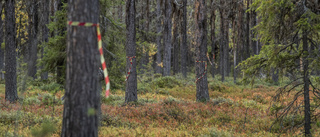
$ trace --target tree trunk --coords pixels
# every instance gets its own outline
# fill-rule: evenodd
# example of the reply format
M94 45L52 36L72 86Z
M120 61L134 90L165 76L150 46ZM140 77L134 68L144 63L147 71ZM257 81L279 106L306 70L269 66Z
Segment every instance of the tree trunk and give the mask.
M5 25L6 29L5 34L5 42L6 40L5 51L6 52L5 57L5 99L11 102L15 102L18 98L17 91L17 84L16 65L16 39L15 16L15 0L6 0L5 17Z
M126 68L129 73L129 76L127 80L125 97L125 101L126 103L134 101L137 101L137 82L136 63L136 57L135 59L136 53L136 36L135 17L135 0L127 0L126 3L126 22L127 34L126 49L126 53L127 59ZM131 71L130 69L131 67Z
M258 49L259 51L258 47L258 43L257 45L256 41L254 41L255 36L254 31L255 30L251 30L251 45L250 43L251 47L252 45L253 55L258 55ZM256 25L256 13L255 11L251 11L251 28L254 28Z
M29 53L28 56L28 76L33 77L31 78L36 79L37 67L37 48L38 42L37 38L38 30L38 3L36 0L32 0L29 5L29 42L28 41L30 49L28 53Z
M183 0L183 8L182 15L183 13L182 18L183 18L181 24L181 42L180 47L181 69L182 74L185 79L187 76L187 52L188 48L187 43L187 7L186 9L187 5L187 0Z
M245 49L245 56L244 60L245 60L250 57L250 46L251 48L250 43L250 14L251 13L247 12L246 17L246 22L245 26L246 24L245 33L246 31L245 37L245 41L246 41L244 49ZM247 8L249 8L250 4L249 0L247 0Z
M224 63L225 65L224 58L225 58L224 55L225 50L224 48L225 42L224 38L225 40L224 34L225 36L224 27L225 22L223 12L222 10L224 9L220 9L220 45L219 43L220 47L220 54L219 52L220 58L220 67L221 79L222 83L225 79L225 67Z
M49 39L49 30L47 26L49 23L49 10L46 9L49 7L49 2L43 1L41 2L42 6L41 4L42 19L41 23L42 23L41 27L42 31L42 39L43 47L41 49L41 58L45 57L44 56L44 49L46 46L45 42L46 43L47 43ZM48 72L42 72L41 75L41 79L43 80L47 80L48 78ZM44 66L41 66L41 68L44 68Z
M230 63L229 48L229 20L228 22L227 18L223 18L225 19L225 24L224 28L225 30L224 35L225 33L224 38L224 53L223 51L224 57L224 67L225 73L224 71L225 76L229 76L229 75L231 71Z
M211 46L211 55L213 55L209 57L211 60L212 61L211 74L214 79L215 76L215 43L216 45L215 40L216 40L215 31L216 24L215 23L216 19L215 21L216 18L215 11L213 4L214 0L211 0L212 5L211 6L211 20L210 18L211 26L211 43L212 41Z
M234 22L236 22L235 18L231 19L233 20L232 22L233 28L232 26L233 37L232 35L233 45L233 51L234 55L232 56L234 56L233 61L234 59L233 66L233 73L234 83L236 83L237 73L237 68L236 70L237 62L237 50L238 42L236 42L236 27L235 29L236 23Z
M163 69L163 75L166 76L170 76L171 68L171 59L172 41L172 6L171 0L165 0L165 13L164 30L164 41L165 47L164 52Z
M178 41L179 33L179 20L180 22L179 17L179 10L178 5L174 5L174 16L173 33L173 64L172 62L173 68L173 75L177 75L175 74L179 73L179 39Z
M1 72L4 71L4 49L1 48L1 46L3 42L4 37L3 28L4 27L3 24L2 13L0 16L0 80L3 80L4 78L4 73ZM2 1L0 4L0 9L1 9L3 8Z
M196 80L197 91L196 95L197 101L206 101L210 100L208 90L207 76L206 72L207 66L207 61L206 57L207 49L207 22L206 5L205 0L196 0L195 3L195 18L196 24L195 22L196 30Z
M57 83L61 85L64 85L65 82L63 81L66 79L65 72L66 69L64 68L65 64L65 60L59 60L57 63ZM57 6L57 10L62 10L63 3L65 3L68 1L64 0L58 0ZM66 28L61 28L63 29L58 30L58 35L61 35L62 37L63 33L65 33ZM64 52L64 48L61 52ZM59 20L58 18L57 20Z
M157 0L157 6L156 10L157 18L157 35L156 39L157 47L156 59L155 72L159 74L161 73L161 45L162 47L161 40L161 34L160 36L161 30L161 25L162 27L161 22L161 0Z
M303 72L304 90L304 108L305 118L304 116L305 124L304 126L305 130L305 136L311 136L311 122L310 105L309 88L309 78L308 65L309 67L308 58L308 45L307 32L305 29L303 32L303 54L304 52L303 61Z
M61 137L69 137L73 136L82 137L87 136L94 137L98 137L98 127L99 123L98 114L100 106L100 94L101 90L98 85L98 75L99 57L96 27L74 26L69 26L67 35L68 39L67 44L67 72L65 100L64 107L62 128ZM92 23L98 23L99 13L99 0L69 0L68 9L69 7L68 20L71 21L76 21Z

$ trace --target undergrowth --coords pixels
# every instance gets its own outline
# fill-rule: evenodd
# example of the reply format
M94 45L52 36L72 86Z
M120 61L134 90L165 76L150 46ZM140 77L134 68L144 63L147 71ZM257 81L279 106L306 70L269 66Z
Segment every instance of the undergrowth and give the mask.
M154 75L155 76L140 77L138 83L138 101L133 104L129 105L124 104L124 99L125 91L122 89L112 89L112 94L107 99L101 92L101 126L99 129L99 136L193 136L210 137L251 136L298 136L302 135L302 126L296 130L289 130L286 132L278 132L280 128L288 128L294 124L302 124L297 122L303 117L299 115L291 115L287 117L280 123L276 123L270 128L276 118L274 114L282 108L285 103L290 101L291 94L282 104L275 104L271 106L272 97L277 89L277 86L269 84L262 80L257 81L257 86L244 85L239 82L234 84L232 78L226 78L225 82L220 82L220 77L214 78L209 77L208 80L209 93L211 100L205 103L200 103L195 101L196 89L194 81L195 79L194 75L188 75L188 78L183 78L179 75L170 77L161 77ZM23 93L18 93L22 101L12 104L4 100L4 85L0 83L0 136L60 136L63 111L63 100L60 98L65 94L59 85L52 83L42 84L37 82L36 85L30 84ZM316 121L313 125L313 134L320 134L320 121Z

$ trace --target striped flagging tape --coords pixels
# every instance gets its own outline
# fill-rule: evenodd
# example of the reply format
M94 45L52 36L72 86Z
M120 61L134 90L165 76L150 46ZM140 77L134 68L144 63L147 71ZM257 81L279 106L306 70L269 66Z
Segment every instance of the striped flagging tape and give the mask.
M136 58L136 56L132 56L134 57L126 57L129 59L130 63L130 67L126 77L126 80L124 81L127 81L131 72L132 67L133 63L133 58Z
M213 65L213 64L210 59L209 54L207 52L207 57L210 64Z
M67 21L68 25L73 26L79 26L92 27L92 26L97 28L97 35L98 47L100 54L100 58L102 66L103 72L104 72L106 87L106 94L105 92L106 97L108 97L110 93L110 83L108 74L106 65L105 60L103 55L103 51L101 37L100 29L99 24L89 23L85 22L81 22Z
M207 62L205 61L196 61L196 63L205 63L205 69L203 73L200 77L196 79L195 83L196 83L205 76L205 75L207 71Z

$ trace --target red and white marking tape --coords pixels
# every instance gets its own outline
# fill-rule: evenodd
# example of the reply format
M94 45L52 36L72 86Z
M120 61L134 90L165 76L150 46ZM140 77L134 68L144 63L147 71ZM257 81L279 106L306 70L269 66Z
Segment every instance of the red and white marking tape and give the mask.
M198 78L196 79L195 83L196 83L205 76L205 75L207 71L207 62L205 61L196 61L196 63L205 63L205 70L202 75Z
M211 65L212 67L213 64L210 59L209 54L207 52L207 57L209 62Z
M126 57L129 59L130 63L130 67L126 77L126 80L124 81L127 81L131 72L132 67L133 63L132 59L133 61L133 58L136 58L136 56L132 56L134 57Z
M104 74L105 78L106 88L106 94L105 92L106 97L108 97L110 93L110 83L108 74L106 65L105 60L103 55L103 51L101 37L100 29L99 24L90 23L84 22L79 22L67 21L68 25L73 26L81 26L92 27L92 26L97 28L97 35L98 47L100 54L100 58Z

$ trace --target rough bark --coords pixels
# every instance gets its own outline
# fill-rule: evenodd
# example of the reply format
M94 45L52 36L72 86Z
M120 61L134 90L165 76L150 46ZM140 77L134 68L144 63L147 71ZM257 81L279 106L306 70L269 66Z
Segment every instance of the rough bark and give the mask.
M258 55L258 52L259 48L258 50L258 45L254 39L255 37L254 30L251 30L251 42L250 40L251 44L250 43L251 47L252 45L253 55ZM256 27L256 15L257 15L255 11L251 11L251 27L249 28L254 28L255 25Z
M5 99L11 102L15 102L18 98L17 91L17 84L16 65L16 41L15 36L16 38L15 15L15 0L6 0L5 17L5 39L6 43L5 48L5 73Z
M237 62L237 52L238 42L236 42L236 30L235 26L236 26L235 20L236 22L235 18L233 18L232 25L233 25L232 30L233 34L232 38L233 42L233 55L234 53L233 58L233 62L234 60L233 65L233 75L234 83L236 83L237 73L237 68L236 70Z
M126 27L127 31L126 49L126 54L127 58L126 69L128 72L131 67L131 71L127 81L126 88L125 98L125 102L128 103L133 101L137 101L137 82L136 63L136 58L133 58L132 61L132 65L129 58L132 57L136 56L136 36L135 17L135 0L127 0L126 3Z
M156 39L157 47L156 59L155 72L159 74L161 73L161 46L162 46L161 43L161 34L160 36L161 30L161 25L162 27L161 22L161 0L157 0L157 6L156 10L157 18L157 35Z
M38 16L38 2L35 0L31 0L29 6L29 31L28 29L29 34L29 38L28 42L29 44L29 48L30 48L27 57L28 55L28 76L33 77L31 78L36 79L37 67L37 48L38 42L37 38L38 30L38 21L39 23Z
M3 28L3 24L2 13L0 16L0 80L4 79L4 73L1 72L4 71L4 49L2 49L1 45L2 45L4 37ZM3 6L1 1L0 4L0 9L3 9Z
M224 30L225 30L224 33L224 53L223 51L224 57L223 55L224 59L224 69L225 67L224 72L225 70L224 75L228 77L231 71L230 61L229 50L230 49L229 44L229 22L227 18L223 18L225 19Z
M203 72L205 72L205 66L207 62L206 54L207 52L207 18L206 5L205 0L196 0L195 3L195 18L196 24L195 22L196 30L196 79L200 78L196 83L197 91L196 95L197 101L207 101L210 99L209 96L208 89L207 74Z
M224 30L224 26L225 22L223 12L221 8L220 11L220 45L219 43L220 47L220 51L219 55L220 59L220 67L221 79L222 83L225 79L225 67L224 63L225 65L224 58L225 58L224 55L225 50L224 47L225 43L224 34L225 36L224 32L225 34Z
M180 52L179 47L179 39L178 41L179 35L179 9L178 5L175 4L174 6L174 10L173 11L174 15L173 32L173 56L172 54L173 60L172 64L173 68L173 75L177 75L175 74L179 73L179 50Z
M164 30L164 43L165 47L164 52L163 69L163 75L166 76L170 76L171 74L171 59L172 41L172 5L171 0L165 0L165 13Z
M304 90L304 110L305 118L304 116L305 123L304 127L305 131L305 136L311 136L311 122L310 105L309 87L309 74L308 69L309 64L308 59L308 42L307 35L308 35L306 30L304 30L303 33L303 50L304 54L303 59L303 72Z
M65 69L67 68L64 68L65 64L65 60L59 60L57 63L57 83L61 85L64 85L64 81L66 77L65 74ZM67 3L67 0L58 0L57 5L57 10L62 10L63 3ZM62 37L63 33L65 33L66 28L61 28L63 29L58 30L58 35L61 35ZM64 52L66 51L62 51L60 52Z
M69 26L68 29L67 40L68 38L67 47L67 73L65 95L66 96L64 106L62 129L61 136L66 137L76 136L79 137L98 137L98 127L99 123L98 114L100 106L100 91L98 84L98 78L99 54L97 46L97 34L96 27L73 26ZM98 23L99 11L98 4L99 6L99 0L69 0L68 11L68 21L74 21Z
M41 24L42 34L42 43L43 47L41 49L41 58L43 58L44 54L44 49L46 46L45 42L46 43L47 43L49 39L49 30L47 26L49 23L49 16L50 12L47 8L49 7L49 2L43 1L41 1L41 8L42 16L41 20L42 26ZM42 72L41 75L41 79L43 80L47 80L48 78L48 72ZM44 68L42 65L41 68Z
M245 51L244 56L244 60L250 57L250 46L251 48L250 43L250 14L248 11L246 14L246 22L245 27L246 25L245 30L245 42L244 46L245 44L244 51L245 49L244 53ZM250 1L248 0L247 0L247 7L248 9L250 5Z
M216 18L215 11L213 4L214 0L211 0L211 15L210 19L211 25L211 56L209 57L213 64L212 65L211 70L211 74L214 79L215 75L215 62L214 64L215 60L215 47L216 49L215 45L216 43L215 40L216 42L215 29L216 25L215 23L216 19L215 21Z
M181 27L181 39L180 50L181 66L181 71L184 78L188 77L187 76L187 48L188 50L187 41L187 0L183 0L182 16Z

